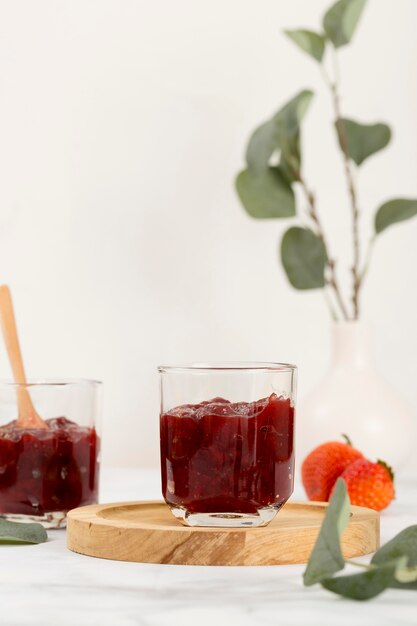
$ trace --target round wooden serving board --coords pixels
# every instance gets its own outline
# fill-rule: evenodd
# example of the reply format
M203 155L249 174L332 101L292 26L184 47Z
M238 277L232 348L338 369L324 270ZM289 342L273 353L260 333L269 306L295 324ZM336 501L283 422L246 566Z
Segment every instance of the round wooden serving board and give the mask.
M180 524L173 516L165 503L156 501L137 502L86 506L70 511L67 518L67 545L70 550L86 555L109 559L147 563L194 565L269 565L306 563L317 537L327 504L288 502L268 526L259 528L235 528L187 527ZM375 551L379 546L379 514L372 510L352 505L349 524L342 538L342 547L346 559Z

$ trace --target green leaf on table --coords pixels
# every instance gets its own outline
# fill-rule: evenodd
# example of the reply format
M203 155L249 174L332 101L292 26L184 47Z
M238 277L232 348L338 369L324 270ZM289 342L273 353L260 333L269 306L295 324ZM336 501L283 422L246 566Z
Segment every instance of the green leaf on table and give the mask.
M37 523L28 523L12 522L4 519L0 519L0 544L9 544L24 543L37 544L47 541L47 533L41 524Z
M324 30L327 36L336 48L343 46L350 43L367 0L339 0L324 14L323 23Z
M319 34L309 30L297 29L299 30L285 30L284 33L297 45L305 52L321 63L325 50L325 38Z
M283 218L295 216L295 202L294 193L289 182L279 168L275 167L270 167L257 174L248 169L241 171L236 180L236 186L237 192L242 203L248 214L253 217L259 219L272 218Z
M371 564L378 565L397 559L404 556L407 557L407 566L412 567L417 566L417 525L412 525L403 530L388 542L377 550L371 560Z
M350 119L342 118L335 123L340 146L344 149L345 140L349 157L359 166L370 156L381 150L387 146L391 137L391 130L386 124L380 123L369 125L361 124Z
M377 235L391 225L411 218L417 215L417 200L401 199L394 199L383 204L378 210L375 217L375 231Z
M413 525L403 530L387 543L380 548L374 555L371 561L372 565L380 565L392 561L401 557L406 557L407 561L407 567L397 570L394 581L390 586L404 589L417 590L417 525Z
M395 575L395 583L389 586L392 587L411 590L417 590L417 566L411 567L406 566L401 568L397 568Z
M387 562L377 567L372 567L366 571L356 574L331 578L326 578L320 581L323 587L341 596L357 600L368 600L378 595L390 586L394 582L397 569L405 566L406 560L405 556L398 559Z
M307 228L297 227L291 227L284 235L281 244L281 259L289 281L294 288L302 290L322 288L325 284L325 278L324 273L327 260L325 247L322 239L311 230Z
M308 586L312 585L328 577L344 568L345 563L341 550L340 539L348 523L350 515L350 503L346 488L345 482L339 478L337 482L328 506L326 512L318 537L308 562L307 567L304 573L304 584Z

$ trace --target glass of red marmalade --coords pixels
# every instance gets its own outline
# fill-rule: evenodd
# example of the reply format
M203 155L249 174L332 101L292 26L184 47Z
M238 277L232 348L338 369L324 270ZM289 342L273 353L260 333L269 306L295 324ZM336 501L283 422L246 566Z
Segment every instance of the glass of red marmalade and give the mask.
M163 497L176 518L186 526L243 527L265 526L270 522L292 494L294 478L294 419L296 384L296 367L287 363L207 363L182 366L160 366L161 389L160 440L162 488Z
M22 385L0 381L0 517L15 521L38 521L48 528L65 527L66 514L70 509L97 502L98 498L100 438L98 430L101 411L101 383L93 380L44 380L31 382L25 385L36 411L46 423L47 428L31 428L19 427L17 421L17 394Z

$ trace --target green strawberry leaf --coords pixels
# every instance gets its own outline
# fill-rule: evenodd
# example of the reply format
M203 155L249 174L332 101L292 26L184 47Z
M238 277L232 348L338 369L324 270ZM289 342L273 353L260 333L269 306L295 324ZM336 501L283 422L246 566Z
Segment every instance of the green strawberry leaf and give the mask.
M392 481L394 481L394 473L392 467L389 465L384 461L380 459L377 459L377 463L386 469Z
M352 441L351 440L347 434L343 433L342 432L341 436L349 446L353 447Z

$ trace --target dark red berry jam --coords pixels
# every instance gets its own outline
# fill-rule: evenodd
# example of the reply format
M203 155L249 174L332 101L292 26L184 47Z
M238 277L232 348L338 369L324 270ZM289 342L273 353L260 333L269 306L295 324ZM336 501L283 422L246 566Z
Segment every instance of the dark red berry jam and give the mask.
M42 515L48 512L60 511L64 512L81 505L97 502L98 488L98 462L99 440L94 428L83 427L63 417L46 420L48 429L19 428L14 421L5 426L0 427L0 514Z
M163 495L168 505L182 507L191 513L217 513L228 512L254 514L261 508L273 506L279 509L286 501L293 491L294 461L293 445L294 411L289 400L274 394L267 398L251 403L244 402L232 403L219 397L199 404L178 406L161 415L160 434Z

